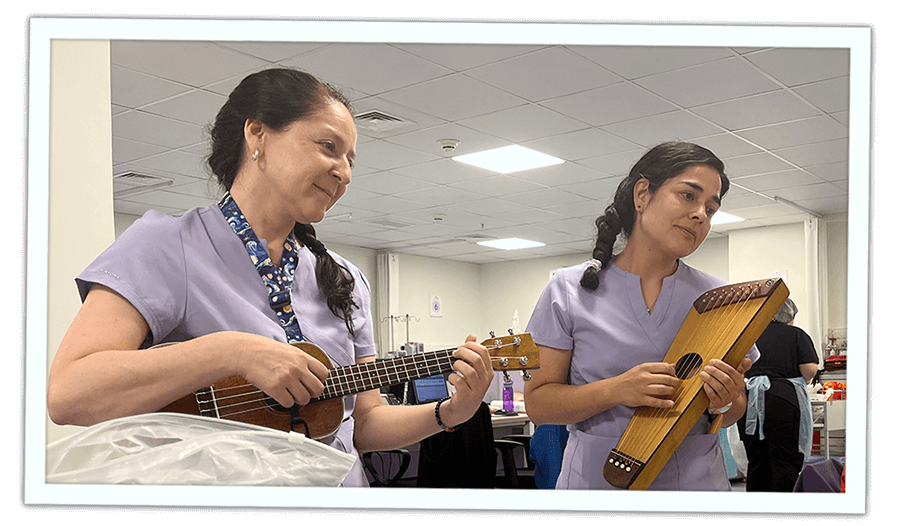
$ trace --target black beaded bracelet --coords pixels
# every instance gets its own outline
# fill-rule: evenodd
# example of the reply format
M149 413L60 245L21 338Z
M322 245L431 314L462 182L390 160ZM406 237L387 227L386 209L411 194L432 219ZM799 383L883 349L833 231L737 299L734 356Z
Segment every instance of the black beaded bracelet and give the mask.
M447 432L451 432L455 431L455 428L445 426L441 419L439 410L442 403L450 399L450 397L445 397L437 402L435 409L435 416L437 424L441 427L441 429Z

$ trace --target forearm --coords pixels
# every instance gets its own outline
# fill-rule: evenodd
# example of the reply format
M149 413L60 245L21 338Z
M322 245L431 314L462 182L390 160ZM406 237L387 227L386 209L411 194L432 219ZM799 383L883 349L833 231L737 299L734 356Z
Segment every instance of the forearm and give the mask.
M746 396L742 394L734 400L733 400L731 408L725 413L724 412L721 428L726 428L737 422L744 414L746 410L747 404Z
M89 425L113 418L156 411L167 404L201 387L206 386L234 373L222 350L234 343L236 333L217 333L186 342L140 350L103 350L61 363L54 363L49 375L48 404L51 419L58 424Z
M547 383L529 390L527 384L525 400L526 412L534 425L551 424L565 425L580 422L605 411L617 405L622 405L617 395L618 378L613 378L582 385L572 385L561 383Z
M442 431L435 418L434 413L435 403L409 406L391 405L380 405L367 410L361 417L355 414L354 441L359 452L402 448ZM447 415L446 409L449 402L443 402L441 409L442 419ZM452 424L445 422L446 426L452 427L463 422L456 422Z

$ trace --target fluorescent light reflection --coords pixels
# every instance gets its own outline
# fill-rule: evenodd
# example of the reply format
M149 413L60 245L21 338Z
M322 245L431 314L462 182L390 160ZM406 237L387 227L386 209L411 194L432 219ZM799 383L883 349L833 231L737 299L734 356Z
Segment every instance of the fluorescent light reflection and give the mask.
M731 223L744 221L744 219L740 217L721 211L717 211L713 216L711 223L711 225L715 225Z
M453 160L489 170L503 174L527 170L547 166L564 163L564 160L517 145L511 145L503 147L475 153L452 157Z
M509 238L503 239L476 242L478 245L506 250L513 250L529 248L533 248L545 246L545 243L538 242L515 238Z

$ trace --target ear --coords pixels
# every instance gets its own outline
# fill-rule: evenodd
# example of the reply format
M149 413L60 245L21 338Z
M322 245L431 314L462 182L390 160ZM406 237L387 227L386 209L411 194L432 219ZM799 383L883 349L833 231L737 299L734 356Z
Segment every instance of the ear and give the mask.
M254 119L246 119L244 126L244 135L246 145L249 151L248 156L258 149L261 154L264 142L263 138L267 128L262 122Z
M649 180L643 177L640 177L635 184L633 193L634 199L635 210L640 210L645 208L651 197L650 186Z

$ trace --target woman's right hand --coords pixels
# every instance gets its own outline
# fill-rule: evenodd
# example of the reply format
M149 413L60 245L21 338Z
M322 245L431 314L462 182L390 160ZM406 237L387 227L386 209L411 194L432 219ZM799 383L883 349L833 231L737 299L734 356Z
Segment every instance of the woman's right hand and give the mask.
M328 367L311 355L297 347L260 336L249 334L241 334L250 341L240 347L240 352L236 353L239 375L270 396L281 405L288 408L296 404L305 405L313 398L320 396L324 390L324 382L329 372Z
M662 362L651 362L638 365L617 377L618 383L617 389L620 405L632 407L645 406L664 409L668 409L674 407L674 401L670 399L674 394L679 381L675 373L675 368L673 364Z

